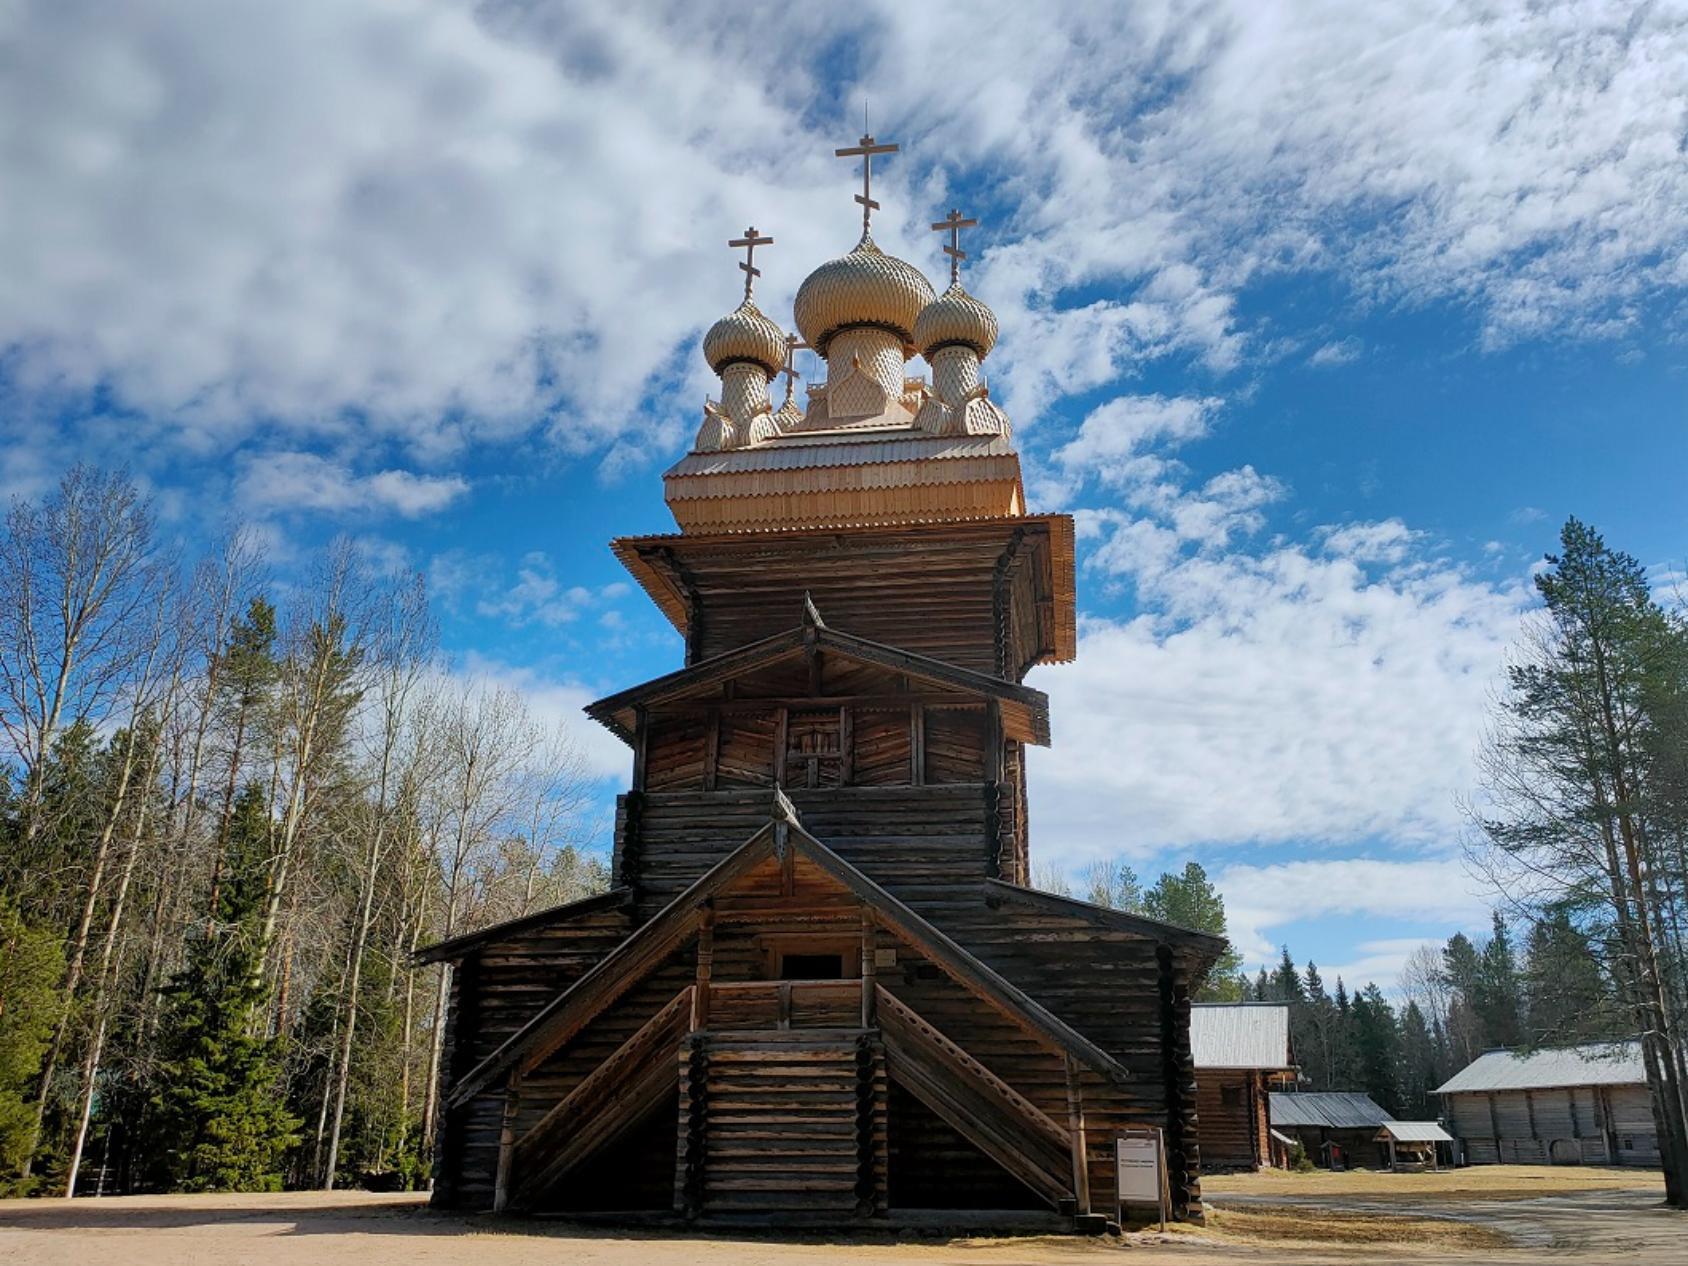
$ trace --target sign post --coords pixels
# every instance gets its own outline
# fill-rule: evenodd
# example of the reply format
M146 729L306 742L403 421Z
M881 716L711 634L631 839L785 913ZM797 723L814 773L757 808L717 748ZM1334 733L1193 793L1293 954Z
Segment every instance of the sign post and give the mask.
M1124 1225L1126 1205L1151 1206L1157 1211L1161 1231L1165 1231L1169 1208L1169 1187L1167 1179L1163 1133L1158 1127L1128 1127L1124 1135L1116 1139L1117 1196L1120 1222Z

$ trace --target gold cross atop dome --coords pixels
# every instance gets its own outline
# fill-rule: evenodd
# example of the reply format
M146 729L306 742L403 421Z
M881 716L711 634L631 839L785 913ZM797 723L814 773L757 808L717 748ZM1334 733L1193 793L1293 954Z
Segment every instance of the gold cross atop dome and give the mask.
M967 253L959 248L960 229L978 226L977 218L963 218L958 209L952 208L945 220L932 223L931 228L935 231L949 230L950 243L942 248L944 253L950 257L951 285L955 284L959 278L959 262L967 257Z
M729 248L745 249L745 260L737 265L745 274L745 301L751 300L754 279L761 275L761 270L755 267L753 263L754 251L757 246L771 245L775 239L767 236L759 236L754 225L748 227L743 238L728 241Z
M872 211L880 208L880 204L871 198L871 180L872 158L876 155L899 153L900 146L894 143L879 144L871 134L864 134L856 146L836 149L835 157L863 157L863 193L855 196L854 200L863 206L864 238L869 235Z

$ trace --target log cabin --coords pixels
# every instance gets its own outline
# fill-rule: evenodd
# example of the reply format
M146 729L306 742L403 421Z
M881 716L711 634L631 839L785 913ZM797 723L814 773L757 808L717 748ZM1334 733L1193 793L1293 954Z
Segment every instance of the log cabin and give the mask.
M1290 1036L1289 1007L1283 1003L1199 1003L1192 1006L1191 1040L1198 1083L1197 1101L1204 1167L1210 1172L1222 1170L1256 1170L1273 1162L1267 1099L1272 1089L1294 1088L1295 1064Z
M1435 1091L1443 1099L1445 1119L1469 1164L1594 1164L1656 1168L1661 1163L1658 1134L1639 1041L1632 1040L1514 1052L1502 1049L1484 1053Z
M1191 990L1224 947L1222 939L1031 888L1026 751L1052 741L1047 696L1024 682L1030 669L1076 655L1073 520L1028 513L1009 421L987 393L980 365L996 341L996 317L955 276L941 297L916 267L881 251L865 230L856 248L812 272L796 293L795 325L829 370L796 404L791 338L754 303L752 252L772 240L747 232L745 298L702 341L722 397L707 404L694 447L663 478L678 533L618 539L611 548L684 639L684 664L586 709L631 749L632 785L617 802L610 892L432 946L418 956L450 970L433 1200L442 1207L544 1214L656 1215L715 1223L870 1224L928 1210L1056 1220L1094 1231L1114 1209L1114 1137L1126 1125L1163 1129L1175 1215L1202 1218L1196 1078L1190 1043ZM905 371L917 352L931 366L931 382ZM783 372L786 400L775 409L769 387Z
M1272 1133L1302 1144L1309 1159L1321 1167L1337 1169L1382 1169L1390 1167L1390 1151L1381 1129L1395 1118L1363 1092L1287 1092L1275 1091L1269 1094L1268 1112Z

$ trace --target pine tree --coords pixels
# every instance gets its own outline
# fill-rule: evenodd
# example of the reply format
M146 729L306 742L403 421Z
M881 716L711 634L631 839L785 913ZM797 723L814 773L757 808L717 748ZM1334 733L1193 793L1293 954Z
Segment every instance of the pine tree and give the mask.
M1152 888L1143 894L1142 911L1150 917L1180 926L1221 936L1227 935L1224 899L1198 863L1188 862L1180 873L1163 873ZM1196 995L1199 1001L1237 1001L1243 996L1242 956L1228 944L1225 950L1209 971ZM1121 868L1129 875L1129 868Z
M298 1119L289 1113L278 1092L279 1064L275 1040L253 1035L254 1021L264 1010L265 992L257 966L258 928L265 902L264 868L270 829L263 788L251 784L239 795L229 824L220 891L212 925L189 942L186 966L171 982L160 1045L163 1054L152 1105L153 1155L163 1181L172 1188L187 1190L279 1190L285 1153L297 1142Z
M17 1194L16 1183L28 1157L34 1133L35 1114L31 1096L60 1005L58 988L64 969L62 945L57 933L27 924L15 904L0 891L0 1194Z

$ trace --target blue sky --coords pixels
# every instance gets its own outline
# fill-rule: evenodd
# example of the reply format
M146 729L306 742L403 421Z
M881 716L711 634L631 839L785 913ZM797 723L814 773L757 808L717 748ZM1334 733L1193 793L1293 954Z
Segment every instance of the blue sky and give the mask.
M1412 945L1486 923L1487 895L1461 862L1462 812L1488 695L1531 602L1529 575L1568 512L1589 520L1668 579L1688 556L1683 291L1688 279L1688 17L1668 6L1401 3L1361 12L1344 3L1087 6L755 6L299 0L291 5L18 3L0 19L0 487L29 496L75 457L132 465L171 531L191 544L239 514L268 540L278 583L321 541L348 532L383 560L428 571L457 671L515 685L547 716L676 665L680 643L607 552L609 536L670 529L657 476L689 444L711 383L696 341L738 295L727 239L752 222L774 235L758 296L780 322L805 272L855 242L854 178L830 149L855 140L865 93L876 132L905 146L876 172L877 239L942 278L934 220L953 204L980 216L966 278L1004 324L986 375L1016 425L1034 503L1080 521L1081 660L1033 676L1054 698L1056 746L1033 764L1034 855L1066 870L1116 854L1148 873L1196 857L1219 879L1251 962L1282 941L1332 974L1389 981ZM578 721L607 798L625 777L625 753Z

